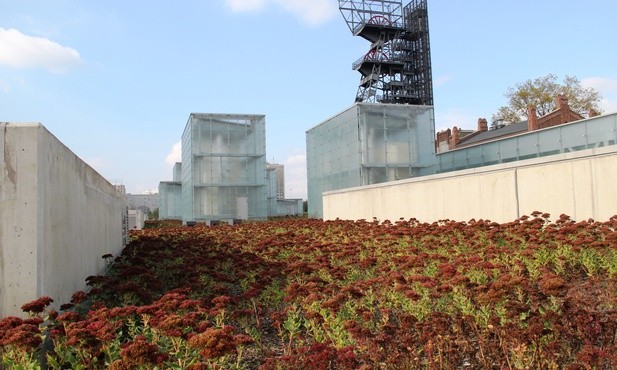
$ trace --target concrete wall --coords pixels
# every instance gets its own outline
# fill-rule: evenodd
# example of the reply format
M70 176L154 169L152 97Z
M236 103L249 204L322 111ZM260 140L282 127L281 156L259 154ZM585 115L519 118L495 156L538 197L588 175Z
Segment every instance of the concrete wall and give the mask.
M84 289L86 276L102 273L105 267L102 255L119 253L125 244L126 222L126 200L111 184L73 153L40 124L28 124L0 123L0 317L10 315L22 315L20 308L22 304L42 296L51 296L57 305L68 302L73 292Z
M592 219L604 221L617 214L617 145L557 155L424 177L323 193L324 220L341 219L387 219L394 221L400 218L415 218L428 222L446 219L465 221L472 219L487 219L498 222L508 222L536 211L549 212L554 220L564 213L577 220Z

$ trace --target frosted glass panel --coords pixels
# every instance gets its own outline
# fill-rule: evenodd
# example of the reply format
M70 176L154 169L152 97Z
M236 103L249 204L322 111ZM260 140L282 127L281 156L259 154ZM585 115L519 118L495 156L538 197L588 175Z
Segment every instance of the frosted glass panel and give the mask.
M483 152L481 147L471 147L467 152L467 166L471 168L482 164L483 162Z
M518 142L519 160L528 159L533 158L538 156L539 147L538 142L538 135L524 135L519 137Z
M587 140L586 129L586 125L568 125L563 128L562 132L563 148L564 152L578 151L579 150L586 149Z
M517 140L502 140L500 144L499 148L501 160L502 163L510 162L518 160L518 144Z
M484 160L482 165L488 165L500 163L500 157L499 142L491 142L493 143L488 143L482 146L482 151ZM465 153L457 153L459 152L453 154L456 156L461 155L465 155Z
M544 156L557 154L562 153L561 130L557 129L553 129L551 130L546 130L541 132L542 134L538 138L540 156ZM538 133L530 133L530 135L538 135Z
M367 156L369 164L386 163L386 151L385 134L383 126L380 127L379 122L371 123L366 127L367 135Z
M432 107L402 105L358 103L341 113L307 131L307 163L309 216L314 217L321 217L322 211L321 197L323 192L357 186L372 184L415 176L422 171L433 171L434 157L434 124Z
M182 167L183 221L232 219L237 217L237 204L248 204L248 218L253 219L264 219L268 216L265 149L265 117L261 115L205 114L191 114L182 138L183 162ZM237 197L248 197L247 202L238 202ZM247 213L243 209L241 214Z

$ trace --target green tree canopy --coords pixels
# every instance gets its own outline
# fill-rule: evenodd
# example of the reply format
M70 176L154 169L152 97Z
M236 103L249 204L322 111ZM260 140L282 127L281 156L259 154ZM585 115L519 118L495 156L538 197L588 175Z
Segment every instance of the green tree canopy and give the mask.
M582 87L580 81L575 77L566 75L562 83L559 83L557 75L550 74L542 77L516 84L515 87L510 87L504 95L508 100L508 105L500 107L497 113L492 116L493 120L501 119L505 122L510 123L518 122L527 118L527 108L529 104L535 106L538 116L543 116L553 111L556 107L556 98L558 94L564 94L567 98L571 109L576 112L584 116L588 116L589 111L593 110L600 113L599 103L601 99L600 95L595 89Z

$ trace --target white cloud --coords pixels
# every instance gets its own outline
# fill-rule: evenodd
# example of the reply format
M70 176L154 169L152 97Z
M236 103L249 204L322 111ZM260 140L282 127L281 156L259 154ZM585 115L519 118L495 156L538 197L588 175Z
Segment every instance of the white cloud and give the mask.
M601 77L592 77L581 80L581 85L585 87L589 87L594 89L599 92L603 99L600 102L600 106L604 113L610 113L617 112L617 81L616 79Z
M284 161L285 171L285 190L286 198L298 198L307 199L307 181L306 158L306 154L297 154L289 157Z
M229 7L234 11L253 11L262 9L266 5L266 0L226 0Z
M591 78L586 78L581 81L581 84L586 87L591 87L601 92L606 91L610 91L614 92L617 91L617 80L611 78L595 77L589 77Z
M257 11L262 9L269 5L275 4L301 19L309 25L317 25L326 21L333 17L337 13L337 8L335 4L332 0L226 0L227 5L234 11Z
M64 73L69 69L78 66L83 62L78 52L74 49L59 44L46 38L26 35L15 29L5 29L0 27L0 63L15 68L44 68L55 73Z
M304 21L311 25L317 25L330 19L337 13L337 8L332 0L276 0L274 1L285 9L298 16Z
M179 141L174 144L173 145L170 151L167 155L165 159L165 162L169 165L173 166L177 162L181 162L181 141Z

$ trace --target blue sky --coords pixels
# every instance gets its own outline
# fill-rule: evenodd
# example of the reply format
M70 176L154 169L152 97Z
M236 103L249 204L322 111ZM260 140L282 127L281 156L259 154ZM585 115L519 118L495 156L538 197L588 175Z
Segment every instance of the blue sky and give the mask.
M173 2L132 1L24 0L0 0L0 122L41 122L66 145L110 181L125 184L128 192L137 193L156 188L161 180L171 180L173 162L179 160L178 143L190 112L266 114L268 161L285 164L287 197L306 197L305 131L352 105L360 76L350 65L368 50L368 43L352 36L334 0L185 0ZM617 4L614 0L562 1L490 1L428 0L429 10L436 124L437 130L453 126L475 128L478 117L490 118L506 101L502 93L515 83L549 74L577 76L585 86L595 87L605 98L601 105L606 113L617 111Z

